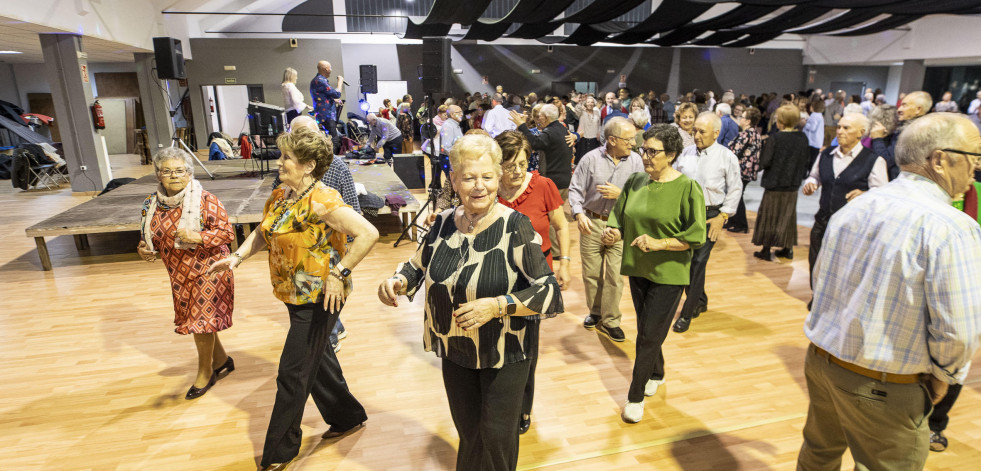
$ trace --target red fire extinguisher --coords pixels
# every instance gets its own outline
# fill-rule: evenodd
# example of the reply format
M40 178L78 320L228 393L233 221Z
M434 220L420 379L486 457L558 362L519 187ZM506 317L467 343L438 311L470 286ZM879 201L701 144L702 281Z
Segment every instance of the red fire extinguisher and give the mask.
M106 128L103 111L103 107L98 103L100 102L96 101L91 107L93 116L94 127L100 130Z
M214 100L211 98L209 98L209 100L210 112L214 113L215 109L214 104Z

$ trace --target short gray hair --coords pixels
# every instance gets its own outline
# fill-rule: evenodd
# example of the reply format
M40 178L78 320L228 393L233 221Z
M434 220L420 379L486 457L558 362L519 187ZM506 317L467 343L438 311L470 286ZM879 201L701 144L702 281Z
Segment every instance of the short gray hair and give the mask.
M193 176L194 171L193 158L189 153L178 147L169 147L161 150L154 155L152 159L155 171L159 171L164 162L175 160L179 160L183 162L188 174Z
M845 113L841 119L847 118L850 120L854 120L854 123L863 130L862 135L867 134L871 129L870 119L860 112L856 113Z
M731 106L728 104L723 102L716 105L716 112L724 116L731 116L732 112Z
M973 124L966 118L959 114L943 113L933 113L913 121L900 133L896 147L896 161L899 166L911 166L915 167L925 165L929 156L936 150L957 146L968 138L963 131L968 125L973 129Z
M643 109L635 109L630 115L630 119L636 127L643 129L650 121L650 113Z
M307 128L315 131L319 131L319 127L317 124L315 119L308 115L301 115L294 118L289 124L291 130L295 128Z
M629 120L621 116L611 117L605 124L604 123L602 136L604 141L611 136L619 137L625 129L632 129L636 126Z
M476 134L470 134L460 137L455 141L449 154L451 170L461 168L463 160L476 160L486 155L490 156L496 173L499 177L504 173L501 167L502 157L502 151L498 143L488 135Z
M933 101L931 95L923 91L915 91L910 93L903 98L903 102L909 101L915 103L921 108L923 113L928 113L931 109L933 105Z
M721 118L712 111L706 111L701 113L697 116L696 121L703 119L711 119L715 131L721 131Z
M549 103L543 106L540 112L541 116L542 115L550 122L557 120L559 116L559 112L558 108L554 105Z
M896 129L898 122L897 110L894 105L886 104L881 104L869 112L868 119L870 123L870 127L866 130L871 130L871 123L881 123L886 128L887 132L891 134Z

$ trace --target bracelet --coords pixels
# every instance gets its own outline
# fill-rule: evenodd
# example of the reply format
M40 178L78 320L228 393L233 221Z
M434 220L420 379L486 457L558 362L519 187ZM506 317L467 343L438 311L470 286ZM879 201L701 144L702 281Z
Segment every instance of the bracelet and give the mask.
M239 253L237 252L233 252L229 255L236 257L238 261L233 268L234 268L240 265L244 261L244 257Z
M499 310L497 318L503 318L503 307L501 299L501 297L499 296L495 298L498 304L498 308Z
M562 260L572 261L570 256L560 256L556 258L561 261Z
M334 277L343 283L346 282L345 278L339 273L330 270L329 275Z

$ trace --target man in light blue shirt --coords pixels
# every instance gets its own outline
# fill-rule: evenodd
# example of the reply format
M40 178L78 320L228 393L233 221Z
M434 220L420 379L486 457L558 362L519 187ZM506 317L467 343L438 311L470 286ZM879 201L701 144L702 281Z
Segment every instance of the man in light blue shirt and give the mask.
M919 118L900 134L895 154L902 171L900 178L855 198L831 217L814 273L814 302L803 329L811 342L804 365L810 403L797 469L840 469L842 453L849 447L859 469L922 469L929 451L928 417L930 410L946 393L948 385L962 382L981 338L981 231L976 221L950 205L953 195L963 193L972 185L974 164L981 153L981 136L976 128L963 116L940 113Z

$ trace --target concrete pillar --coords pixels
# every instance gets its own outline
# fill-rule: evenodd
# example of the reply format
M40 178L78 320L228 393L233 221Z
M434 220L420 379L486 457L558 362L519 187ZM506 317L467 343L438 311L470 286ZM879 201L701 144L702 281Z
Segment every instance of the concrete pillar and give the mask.
M154 69L154 54L148 53L134 53L142 108L147 131L148 143L151 155L165 147L169 147L174 133L174 126L171 114L169 97L164 85L164 81L159 80Z
M680 76L681 48L673 48L672 57L666 91L670 96L672 101L677 102L681 94L680 81Z
M907 93L922 90L925 76L925 61L921 59L919 60L904 60L902 67L899 89L899 93Z
M88 68L87 55L81 50L81 36L69 34L43 34L39 35L45 64L45 70L51 90L71 182L73 192L100 192L112 178L110 166L104 141L99 131L95 130L90 106L94 103L91 81L94 77Z

